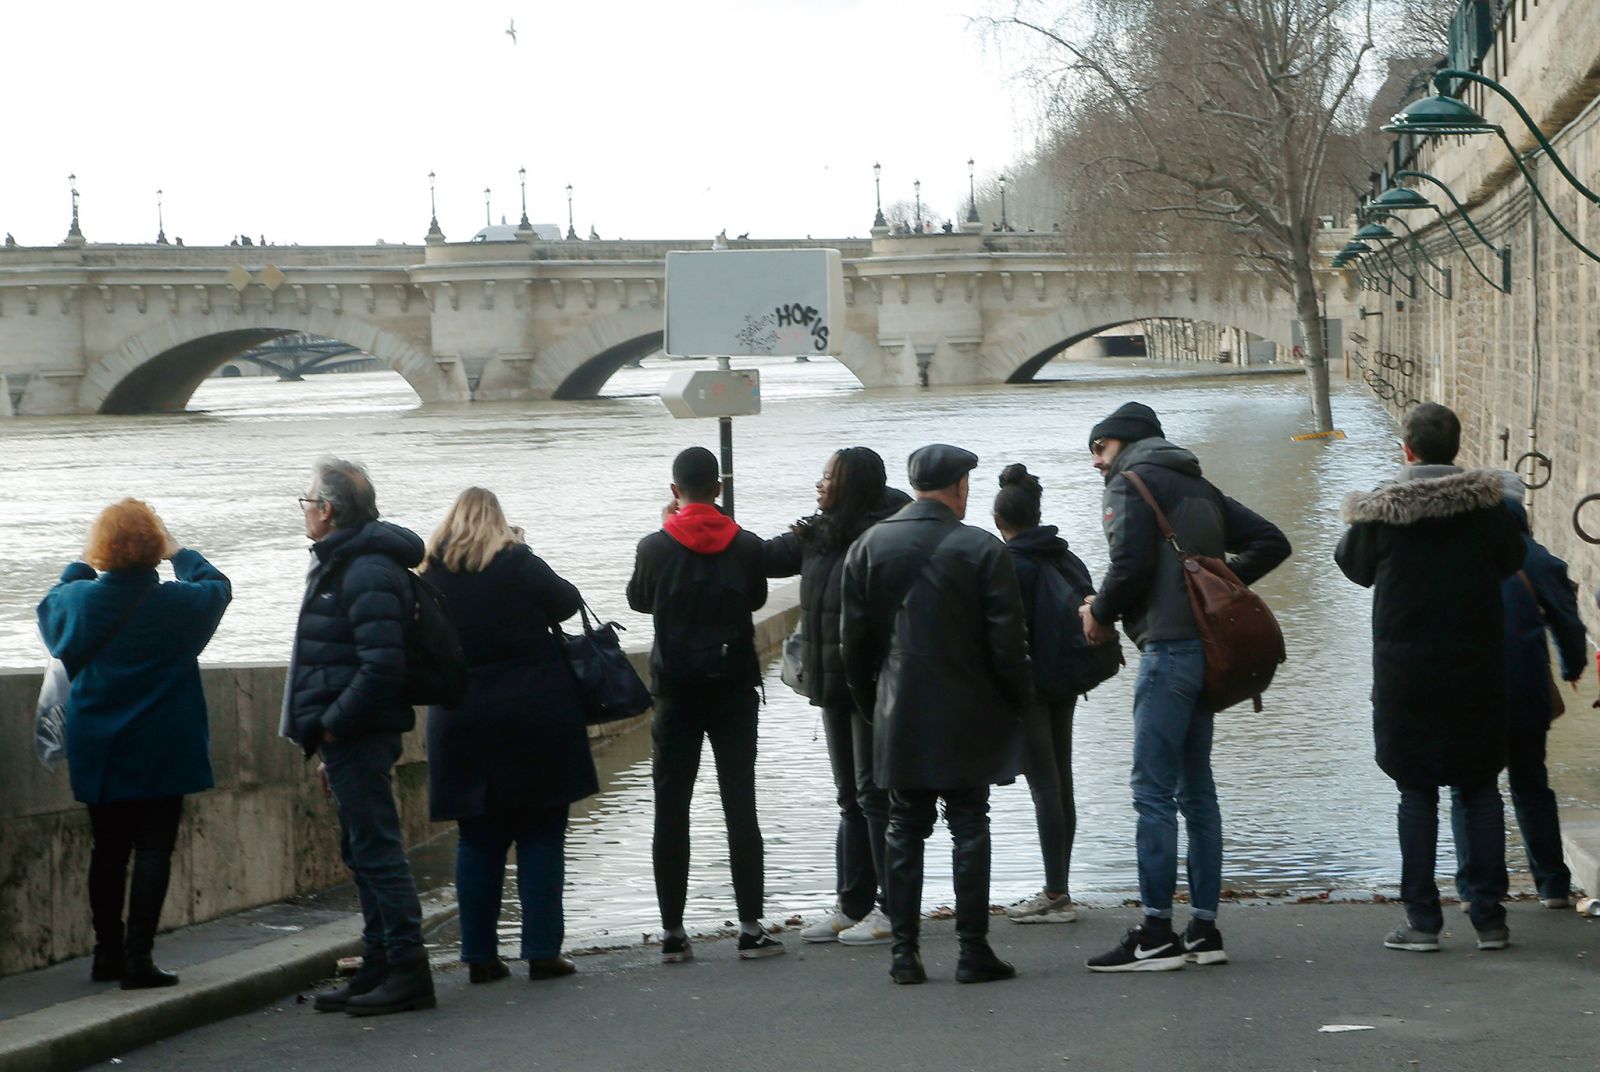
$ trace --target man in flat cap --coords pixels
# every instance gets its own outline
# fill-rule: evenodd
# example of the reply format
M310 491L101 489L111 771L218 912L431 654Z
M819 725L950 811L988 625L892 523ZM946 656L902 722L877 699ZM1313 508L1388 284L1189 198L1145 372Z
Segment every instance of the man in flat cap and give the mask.
M1186 963L1221 964L1228 960L1215 921L1221 885L1222 846L1221 817L1210 763L1214 714L1200 700L1206 665L1178 554L1163 537L1154 511L1127 477L1132 472L1144 483L1170 523L1182 551L1227 559L1228 566L1248 586L1289 557L1291 545L1276 526L1230 498L1204 479L1196 455L1167 441L1157 414L1145 404L1130 401L1093 427L1088 443L1094 466L1104 477L1103 524L1109 547L1109 568L1097 592L1081 610L1086 638L1094 644L1112 638L1111 625L1119 619L1141 652L1135 689L1132 794L1137 815L1136 852L1143 918L1114 949L1087 961L1096 972L1157 971L1183 968ZM1191 918L1184 935L1175 934L1172 921L1180 810L1186 822Z
M847 552L843 581L841 637L847 682L857 707L873 727L874 780L891 793L883 890L893 931L892 980L910 985L926 979L919 952L924 843L932 831L940 798L952 836L957 933L961 944L957 980L972 983L1011 978L1016 969L996 956L988 944L990 857L988 802L990 785L1012 782L1021 769L1022 712L1033 697L1022 602L1011 559L1001 540L963 523L975 454L957 447L936 443L913 452L907 468L916 500L867 531Z

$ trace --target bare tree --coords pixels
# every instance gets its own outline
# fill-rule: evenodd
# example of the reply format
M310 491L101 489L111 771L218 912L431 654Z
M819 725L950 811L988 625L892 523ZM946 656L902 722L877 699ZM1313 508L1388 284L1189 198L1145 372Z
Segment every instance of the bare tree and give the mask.
M1019 37L1034 50L1030 74L1047 93L1060 149L1076 156L1078 167L1092 170L1101 196L1087 200L1132 205L1147 223L1151 212L1170 221L1163 239L1171 248L1210 249L1213 254L1244 258L1293 298L1306 341L1305 363L1316 431L1332 429L1323 305L1313 269L1322 217L1336 196L1348 199L1346 168L1365 170L1355 139L1361 125L1363 64L1373 51L1374 0L1081 0L1016 0L1007 11L984 20L994 32Z

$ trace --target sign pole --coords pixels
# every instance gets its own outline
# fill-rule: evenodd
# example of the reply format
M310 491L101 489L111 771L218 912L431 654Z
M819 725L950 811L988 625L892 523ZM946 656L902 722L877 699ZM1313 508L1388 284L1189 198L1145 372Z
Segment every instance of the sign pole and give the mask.
M734 474L733 459L733 422L730 416L719 417L721 468L721 479L723 488L722 509L731 520L735 515ZM717 358L719 370L729 371L731 367L730 357L722 356Z

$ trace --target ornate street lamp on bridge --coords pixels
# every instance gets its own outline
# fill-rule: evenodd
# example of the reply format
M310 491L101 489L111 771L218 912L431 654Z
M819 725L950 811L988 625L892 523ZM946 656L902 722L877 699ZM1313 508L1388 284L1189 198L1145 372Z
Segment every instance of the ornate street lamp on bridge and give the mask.
M573 186L569 183L565 188L568 204L568 208L569 224L566 235L566 240L576 240L578 237L575 230L573 219Z
M875 162L872 169L874 173L875 189L876 213L873 225L873 229L887 228L888 224L882 210L881 201L881 163Z
M969 157L967 164L969 172L969 208L965 222L969 224L976 224L980 222L975 198L975 162L973 158Z
M165 245L169 244L164 232L163 190L158 188L156 195L158 214L158 234L156 240L156 244Z
M80 229L79 214L79 192L76 186L76 177L74 173L68 175L71 200L71 221L68 233L63 244L68 245L83 245L86 241Z
M491 189L485 186L484 193L485 197L486 219L486 227L492 226L492 217L490 205L491 199Z
M533 230L526 209L526 167L519 167L519 180L521 188L521 219L518 228L519 232L527 232Z
M429 244L438 244L445 242L445 237L438 223L436 207L436 177L435 172L429 171L428 176L430 191L430 223L425 241Z
M920 194L920 189L921 185L920 180L914 180L915 215L916 233L921 234L923 230Z

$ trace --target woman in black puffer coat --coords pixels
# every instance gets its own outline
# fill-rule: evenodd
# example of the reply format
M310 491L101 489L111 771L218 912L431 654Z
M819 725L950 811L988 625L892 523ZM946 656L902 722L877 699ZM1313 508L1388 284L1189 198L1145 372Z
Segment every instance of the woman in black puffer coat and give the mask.
M522 907L522 955L534 980L572 974L575 962L562 954L564 845L569 805L598 791L584 714L561 643L551 627L579 611L580 592L528 548L521 530L509 527L497 497L485 488L470 488L463 492L429 542L425 576L444 596L470 667L466 698L455 708L430 707L427 722L431 819L458 822L457 884L463 959L475 984L504 977L509 970L498 954L497 928L508 849L516 844L518 888Z
M836 907L826 917L802 930L801 937L810 942L840 941L849 944L881 944L891 940L890 924L881 910L880 885L888 811L887 793L872 781L872 727L857 714L846 683L840 645L841 588L845 553L864 531L911 501L905 493L887 487L884 463L875 450L850 446L830 456L816 485L818 512L796 522L789 532L765 542L766 573L770 577L801 576L802 654L811 705L820 708L841 816L836 841Z

